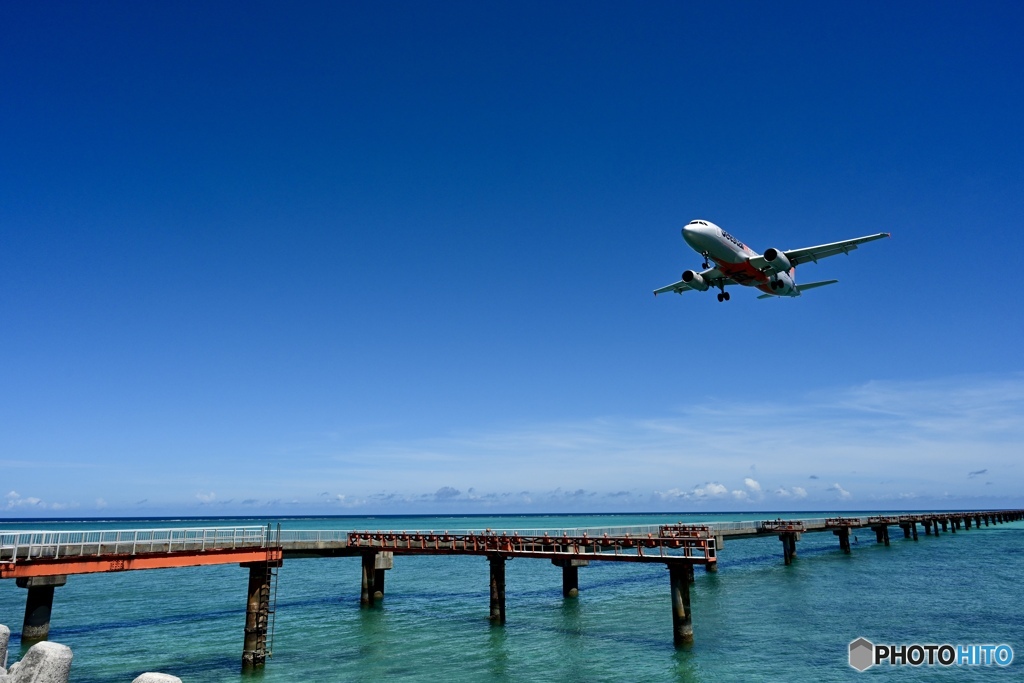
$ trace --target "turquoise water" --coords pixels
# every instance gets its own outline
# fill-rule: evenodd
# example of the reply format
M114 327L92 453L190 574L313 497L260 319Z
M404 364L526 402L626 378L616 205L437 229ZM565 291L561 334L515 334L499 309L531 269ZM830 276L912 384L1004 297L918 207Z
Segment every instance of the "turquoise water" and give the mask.
M127 682L146 670L176 674L188 683L253 680L270 683L308 681L743 681L754 680L833 681L888 677L904 680L1021 680L1024 651L1024 521L910 541L894 526L890 548L875 544L871 531L858 531L852 555L842 554L832 533L805 533L794 565L784 567L777 539L726 541L717 575L698 570L691 591L695 643L681 650L672 646L668 573L662 564L596 563L580 570L580 598L562 599L560 570L546 561L519 559L507 562L507 624L502 628L488 623L488 563L479 557L396 557L382 606L359 608L360 566L357 558L287 560L279 577L274 655L262 672L244 677L240 672L247 570L227 566L72 576L55 594L50 639L73 648L72 682ZM549 528L739 519L739 515L535 516L281 519L284 528L365 529ZM847 643L861 636L878 643L1008 643L1018 656L1010 667L873 668L861 674L847 666ZM0 523L0 528L135 528L243 525L247 520L113 521ZM18 658L25 592L9 580L0 582L0 622L12 627L11 662ZM801 513L792 517L819 517L828 513Z

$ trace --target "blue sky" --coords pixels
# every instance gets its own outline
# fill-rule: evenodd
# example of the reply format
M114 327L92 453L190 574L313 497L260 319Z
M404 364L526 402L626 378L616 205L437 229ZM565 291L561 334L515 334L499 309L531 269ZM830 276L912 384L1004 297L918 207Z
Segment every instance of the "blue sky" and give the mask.
M1020 3L360 3L55 3L4 3L0 12L0 497L0 517L129 514L307 514L893 508L1021 506L1024 388L1018 279L1024 265L1024 82ZM682 243L679 227L697 216L714 221L756 248L794 248L884 231L894 238L797 270L800 281L838 277L842 283L792 300L760 301L743 289L722 305L710 295L651 296L701 260Z

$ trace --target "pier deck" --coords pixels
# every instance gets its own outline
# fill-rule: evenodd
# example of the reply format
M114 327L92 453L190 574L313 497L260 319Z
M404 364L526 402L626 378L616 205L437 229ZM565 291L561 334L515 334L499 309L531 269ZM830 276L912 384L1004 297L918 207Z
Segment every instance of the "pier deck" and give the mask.
M462 555L487 557L490 566L491 620L505 623L505 561L515 558L547 559L563 570L563 597L578 595L578 569L596 561L660 563L669 568L674 640L677 645L693 641L689 594L695 564L717 572L718 555L726 541L775 536L782 542L785 565L796 559L797 542L803 533L830 532L838 536L842 552L850 553L850 529L872 528L878 543L889 545L888 527L900 526L906 539L918 540L918 524L929 535L949 531L1024 519L1024 510L962 511L885 516L847 517L591 528L427 531L280 530L267 527L229 527L186 529L0 532L0 579L13 579L28 592L22 640L46 639L55 588L65 585L69 575L238 563L250 572L242 666L262 666L271 649L277 568L287 560L315 557L362 557L361 604L371 605L384 596L385 572L393 567L394 556Z

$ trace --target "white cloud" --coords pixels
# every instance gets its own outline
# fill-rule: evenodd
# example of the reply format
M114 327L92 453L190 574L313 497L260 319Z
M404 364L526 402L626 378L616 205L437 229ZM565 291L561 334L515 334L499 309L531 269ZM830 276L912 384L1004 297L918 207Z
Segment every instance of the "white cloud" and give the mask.
M215 500L216 496L215 492L211 491L209 492L198 492L194 495L202 504L206 504L211 503Z
M659 499L708 500L731 495L720 481L741 481L749 499L764 495L763 479L806 480L808 470L826 481L847 481L883 500L920 484L922 467L926 465L933 496L952 489L954 472L963 472L963 453L985 451L988 472L1003 471L1016 467L1019 444L1024 443L1024 373L1004 377L969 377L930 382L870 382L860 386L786 397L784 401L716 404L712 401L682 408L677 413L641 419L611 418L537 424L349 447L334 467L315 475L343 478L356 496L380 489L386 471L388 485L409 494L450 488L458 491L533 488L539 483L574 482L590 491L646 490ZM835 500L834 491L819 485L809 488L772 486L773 497L794 499ZM1004 476L984 493L1010 496L1024 484L1019 469L1015 476ZM983 484L980 477L970 480L980 494ZM764 454L752 465L750 453Z
M704 487L695 487L692 492L692 496L699 498L722 496L726 494L728 490L726 486L716 482L705 483Z
M75 502L68 503L58 502L48 503L39 497L33 496L23 497L16 491L12 490L4 496L5 503L1 509L10 510L29 508L33 508L39 510L60 510L77 507L79 505Z
M834 483L828 490L837 492L840 498L844 500L848 500L852 497L851 493L843 488L839 483Z

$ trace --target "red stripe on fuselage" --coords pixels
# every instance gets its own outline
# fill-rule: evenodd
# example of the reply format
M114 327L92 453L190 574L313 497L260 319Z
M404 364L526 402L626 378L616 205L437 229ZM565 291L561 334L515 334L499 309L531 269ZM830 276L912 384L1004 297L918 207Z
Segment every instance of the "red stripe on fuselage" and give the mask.
M757 286L760 284L767 283L768 279L766 275L752 266L746 260L740 263L730 263L716 260L716 266L721 272L741 285L750 286Z

